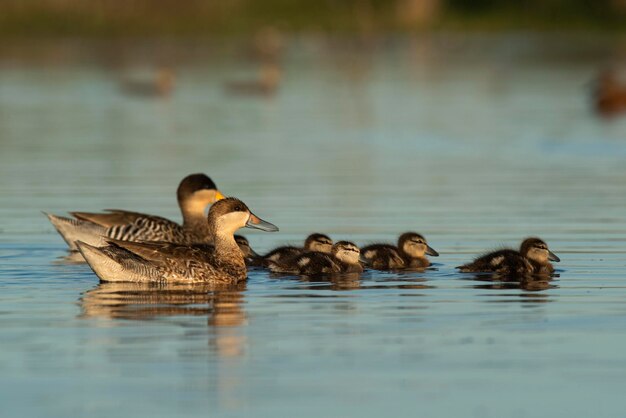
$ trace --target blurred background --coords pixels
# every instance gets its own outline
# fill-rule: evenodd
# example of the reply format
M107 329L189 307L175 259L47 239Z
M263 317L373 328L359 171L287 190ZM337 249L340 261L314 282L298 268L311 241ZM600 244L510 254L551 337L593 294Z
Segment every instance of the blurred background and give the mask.
M3 0L0 16L0 144L3 188L14 191L35 187L58 190L59 202L31 206L65 211L69 200L94 209L109 205L112 197L131 207L155 205L173 217L179 214L171 199L178 181L189 172L208 172L227 193L258 198L292 231L306 231L286 208L304 208L311 224L348 228L337 207L369 211L398 230L412 215L390 217L389 209L404 214L427 209L406 197L430 194L431 204L442 217L424 223L449 227L461 204L466 209L495 206L485 193L524 198L523 187L547 187L548 169L569 180L585 170L602 170L624 156L626 85L624 81L626 2L620 0L576 1L357 0L313 2L296 0L174 1L164 0L102 1L44 0ZM8 219L23 217L22 203L15 203ZM369 232L354 216L351 232ZM547 196L527 203L543 206L552 193L546 189ZM479 196L475 190L495 182L502 190L491 187ZM369 198L375 191L388 202L383 204ZM534 224L527 218L521 228Z
M623 0L527 0L521 1L493 0L329 0L318 2L303 0L212 0L192 0L180 3L172 0L96 0L87 2L76 0L3 0L3 12L0 21L1 32L7 35L30 36L36 35L87 36L145 36L162 35L189 36L227 34L245 34L269 24L285 31L381 32L401 30L455 28L496 29L561 29L565 28L612 30L625 28L626 4Z

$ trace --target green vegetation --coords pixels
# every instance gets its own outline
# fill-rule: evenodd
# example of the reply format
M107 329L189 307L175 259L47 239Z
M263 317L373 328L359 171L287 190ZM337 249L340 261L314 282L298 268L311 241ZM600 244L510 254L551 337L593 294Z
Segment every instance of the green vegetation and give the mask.
M337 0L72 0L1 0L0 34L4 36L147 36L156 35L189 36L213 34L246 33L268 25L287 31L387 31L450 28L479 29L554 29L585 28L605 30L626 30L626 0Z

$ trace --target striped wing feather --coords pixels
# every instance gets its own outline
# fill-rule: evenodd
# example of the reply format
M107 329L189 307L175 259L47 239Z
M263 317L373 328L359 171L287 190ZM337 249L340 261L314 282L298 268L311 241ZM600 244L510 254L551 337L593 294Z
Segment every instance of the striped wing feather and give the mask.
M113 226L129 224L134 222L140 218L149 218L153 216L151 215L135 212L116 209L105 209L105 213L75 212L70 212L72 216L78 219L94 223L108 228Z
M183 229L179 224L164 218L153 216L148 217L139 217L129 224L113 226L107 229L106 236L111 239L130 241L160 241L182 243L186 243L186 236Z

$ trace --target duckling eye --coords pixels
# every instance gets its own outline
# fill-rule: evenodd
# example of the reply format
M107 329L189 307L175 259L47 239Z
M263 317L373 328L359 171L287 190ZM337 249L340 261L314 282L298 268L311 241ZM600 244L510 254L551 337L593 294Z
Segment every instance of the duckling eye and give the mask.
M238 205L236 206L235 206L234 210L237 211L243 211L243 210L242 206Z

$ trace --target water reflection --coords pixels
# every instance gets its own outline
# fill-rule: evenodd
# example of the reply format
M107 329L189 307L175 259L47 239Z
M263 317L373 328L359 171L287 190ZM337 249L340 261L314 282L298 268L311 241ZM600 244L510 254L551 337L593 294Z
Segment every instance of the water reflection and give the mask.
M241 357L247 342L245 337L231 328L246 325L246 315L243 309L243 293L246 288L246 282L235 285L210 285L127 283L100 283L94 288L86 292L80 300L82 311L81 318L99 318L133 320L145 320L176 316L208 316L207 325L213 329L209 334L209 348L221 357Z
M303 283L310 283L310 286L303 286L308 289L324 289L340 291L343 290L355 290L361 288L361 275L358 273L344 273L346 274L326 275L306 276L299 279Z
M58 257L55 262L57 264L85 264L86 262L84 258L80 252L76 251L67 251L67 254L62 256Z
M306 276L298 276L274 273L270 273L270 277L279 280L293 280L297 282L297 286L289 287L285 289L327 290L340 291L352 290L393 289L411 289L416 290L433 289L436 287L425 283L427 279L421 276L417 277L409 272L403 272L391 273L367 271L364 273L325 274ZM315 294L308 297L320 297Z
M83 311L81 317L86 318L99 317L113 319L146 320L166 316L191 315L208 315L208 325L217 326L238 326L244 324L246 317L242 307L243 297L242 293L245 289L245 283L229 286L152 283L100 283L94 288L86 292L79 301Z
M559 287L558 285L554 284L552 277L540 277L524 278L517 280L507 280L495 279L489 275L477 274L471 280L482 282L485 284L476 284L471 286L472 288L477 289L505 290L518 289L528 291L541 291L551 289L555 289Z

